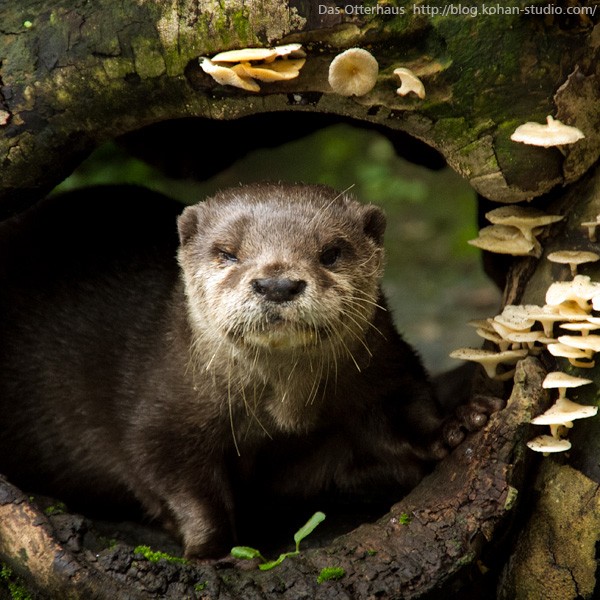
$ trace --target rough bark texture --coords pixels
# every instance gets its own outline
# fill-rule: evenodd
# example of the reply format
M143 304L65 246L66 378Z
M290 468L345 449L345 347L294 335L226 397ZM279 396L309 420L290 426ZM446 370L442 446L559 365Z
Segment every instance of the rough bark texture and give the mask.
M231 119L255 113L298 110L331 113L404 131L440 150L452 167L465 176L484 197L509 203L533 198L560 184L575 180L597 160L600 148L600 114L594 108L600 95L600 29L586 16L506 14L527 7L541 9L547 3L515 1L499 4L503 14L488 14L482 2L474 2L478 17L443 14L445 3L432 2L427 9L418 4L383 4L392 14L339 13L332 2L266 0L141 2L136 0L87 2L26 0L17 4L4 2L0 29L1 83L0 107L6 124L0 128L0 158L2 162L0 202L18 202L37 197L62 179L82 157L102 141L161 120L193 116ZM265 45L299 40L306 46L308 59L298 79L263 85L260 94L218 85L200 70L197 59L225 49ZM379 62L380 74L374 90L358 99L333 94L327 80L329 62L340 50L353 46L368 47ZM545 150L511 142L509 137L516 125L529 120L544 121L548 113L584 130L587 137L564 157L558 150ZM399 66L409 67L422 76L427 92L426 100L395 94L398 82L392 71ZM333 14L319 14L319 6L328 7ZM432 16L432 6L441 12Z
M552 207L569 215L565 223L554 228L545 243L545 253L568 243L589 247L577 223L600 213L598 176L588 172L600 155L600 26L595 18L554 14L486 14L483 1L470 3L479 12L477 18L442 13L449 4L431 1L428 13L421 4L377 4L392 9L386 14L336 11L333 2L321 2L332 10L320 15L317 1L293 0L173 1L123 0L74 1L0 0L0 213L5 214L44 195L98 144L156 122L185 117L224 119L280 111L304 111L346 117L386 129L406 132L440 151L448 163L489 200L511 202L539 198L565 184L576 184ZM380 521L360 528L323 549L310 550L269 572L236 568L228 563L197 565L160 561L152 564L126 543L104 544L85 519L68 515L48 516L7 483L0 480L0 556L43 597L62 598L270 598L410 598L461 589L461 598L477 597L487 578L483 574L510 546L504 538L527 487L523 474L533 457L524 450L530 416L546 401L540 386L544 371L534 359L520 363L508 407L494 416L486 430L470 438L424 482ZM600 438L593 423L576 429L570 467L547 464L538 477L539 504L521 535L500 584L501 597L592 598L595 581L593 554L598 531L597 460ZM302 41L308 57L298 80L263 85L259 94L219 85L199 69L198 58L226 49ZM375 89L359 99L334 95L327 81L328 64L338 52L352 46L367 47L379 61L380 73ZM543 122L548 113L585 131L585 140L564 150L535 148L510 142L510 133L523 121ZM505 302L537 302L555 274L546 262L529 259L511 265ZM420 74L428 92L425 100L397 96L393 69L406 66ZM552 508L554 500L568 503L571 514L591 512L581 530L581 545L562 550L577 532L566 527ZM346 573L340 580L316 583L322 567L342 567ZM495 5L510 9L547 6L545 0L512 1ZM552 572L530 586L524 560L535 572ZM571 557L580 552L583 560L575 566ZM567 495L568 486L577 485L578 493Z

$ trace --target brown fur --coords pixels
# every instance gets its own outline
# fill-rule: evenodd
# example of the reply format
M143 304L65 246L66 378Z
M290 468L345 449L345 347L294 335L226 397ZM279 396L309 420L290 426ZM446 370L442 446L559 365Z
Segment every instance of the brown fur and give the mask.
M445 426L426 374L414 352L395 331L379 287L383 266L383 211L321 186L257 185L231 189L184 211L179 220L178 262L174 207L159 196L138 188L94 188L49 201L0 227L0 322L3 343L0 352L0 470L24 487L74 500L136 498L150 515L160 517L181 535L187 556L216 556L228 550L235 536L236 489L252 489L253 480L289 495L311 495L330 488L349 492L390 485L406 489L415 485L444 450L445 442L458 443L458 425Z

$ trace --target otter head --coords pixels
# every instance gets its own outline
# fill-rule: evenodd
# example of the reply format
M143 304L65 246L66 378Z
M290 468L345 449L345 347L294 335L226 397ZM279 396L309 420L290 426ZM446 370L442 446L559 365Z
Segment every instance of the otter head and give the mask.
M336 358L363 345L379 298L379 286L383 264L383 239L385 216L379 207L363 205L347 195L323 186L305 185L262 184L234 188L220 193L202 203L186 208L179 220L180 247L178 257L183 272L192 325L200 330L207 330L239 348L287 353L301 349L308 353L329 346Z

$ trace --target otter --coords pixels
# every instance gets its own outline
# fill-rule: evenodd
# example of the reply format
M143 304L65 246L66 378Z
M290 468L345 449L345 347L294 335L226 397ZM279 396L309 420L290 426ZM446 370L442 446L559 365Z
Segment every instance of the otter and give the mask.
M333 488L352 493L385 485L408 491L470 430L485 423L485 408L476 405L458 417L443 414L419 357L395 330L381 290L385 217L380 207L362 204L347 194L317 185L255 184L229 189L184 210L159 194L134 186L96 187L55 196L0 225L0 471L21 487L74 502L107 503L133 499L181 537L186 557L217 557L227 552L235 540L238 493L266 483L279 494L305 496Z

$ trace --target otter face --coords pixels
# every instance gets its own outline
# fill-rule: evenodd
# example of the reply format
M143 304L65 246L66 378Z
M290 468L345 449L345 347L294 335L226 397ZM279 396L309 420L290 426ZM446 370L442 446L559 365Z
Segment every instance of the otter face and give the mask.
M186 208L179 221L180 240L179 261L182 266L192 321L200 328L210 327L224 338L239 346L284 351L290 349L320 347L328 343L338 352L362 345L376 307L383 262L382 238L386 219L379 208L360 204L352 198L322 186L288 185L253 185L225 191L201 204Z

